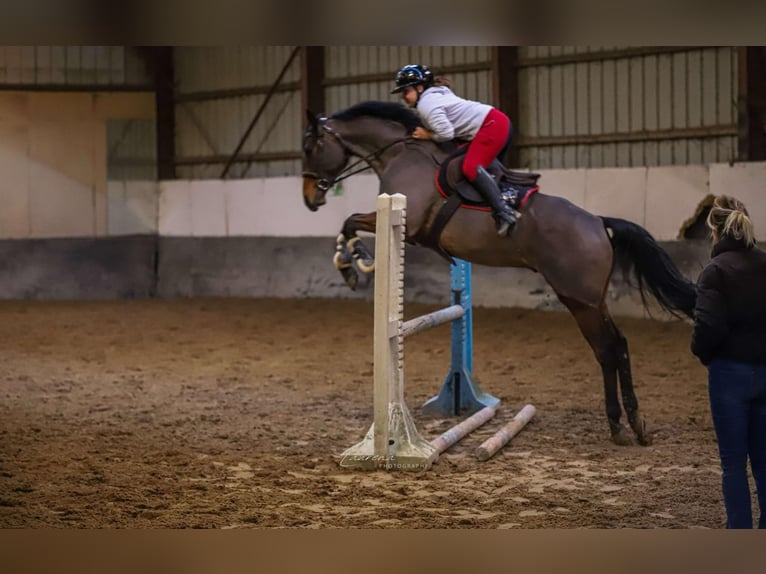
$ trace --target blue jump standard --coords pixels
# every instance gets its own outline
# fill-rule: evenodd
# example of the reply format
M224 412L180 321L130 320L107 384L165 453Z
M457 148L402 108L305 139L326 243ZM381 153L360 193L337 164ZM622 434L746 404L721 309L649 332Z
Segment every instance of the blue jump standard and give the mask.
M425 402L421 409L423 413L450 416L475 413L485 407L498 405L499 399L481 390L474 379L472 359L472 307L471 284L471 263L456 258L456 264L451 266L451 282L452 304L462 306L465 310L464 316L452 321L451 342L451 364L449 372L439 394Z

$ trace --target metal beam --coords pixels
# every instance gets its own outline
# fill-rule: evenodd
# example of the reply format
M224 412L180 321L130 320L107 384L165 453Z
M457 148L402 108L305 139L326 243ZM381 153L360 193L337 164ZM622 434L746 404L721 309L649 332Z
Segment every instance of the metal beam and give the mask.
M314 113L323 113L325 110L325 97L322 82L325 71L325 49L321 46L306 46L302 48L302 55L301 64L302 68L301 79L301 113L306 110L310 110Z
M594 62L624 58L678 53L691 51L700 48L691 46L672 46L668 47L654 47L638 48L535 58L518 58L514 64L516 68L584 62ZM176 102L205 101L266 94L272 90L273 86L264 85L237 88L180 93L176 95ZM339 86L381 81L389 81L395 75L396 69L391 71L333 78L325 78L320 82L323 87ZM481 61L473 63L439 67L437 71L441 75L493 70L494 61ZM274 91L278 93L302 89L302 82L288 82L280 85ZM104 90L106 86L99 86L100 90Z
M740 133L739 148L739 158L744 161L761 161L766 160L766 47L760 46L750 46L745 48L739 48L738 55L745 61L740 61L740 91L738 100Z
M253 153L257 155L268 141L271 135L288 106L293 96L292 95L285 98L282 106L278 112L274 114L271 123L264 132L262 140L255 149ZM245 178L253 162L248 162L241 171L241 177Z
M520 135L518 131L519 122L519 90L517 62L518 58L518 48L514 46L498 46L493 48L493 105L510 117L516 132L514 138ZM514 167L519 166L519 149L512 144L504 158L500 158L505 164Z
M89 92L154 92L154 84L123 85L97 84L35 84L29 83L25 84L17 83L9 84L0 84L0 92L9 91L46 92Z
M630 48L616 50L569 54L532 58L522 58L518 60L516 66L520 68L529 67L555 65L588 62L598 62L602 61L634 57L671 54L692 51L701 48L697 46L666 46L668 47L656 46L658 47Z
M199 165L239 163L278 161L283 161L301 159L302 155L301 151L281 151L279 152L241 153L232 161L231 156L227 155L192 156L186 157L175 157L175 165Z
M347 85L380 81L388 81L393 83L397 70L387 72L366 74L334 78L327 78L321 83L325 87ZM492 69L493 61L486 61L467 64L439 67L435 67L434 71L441 75L446 75L478 71L488 71Z
M271 86L255 86L227 89L188 92L175 95L177 102L191 102L215 100L265 94L274 89L275 93L299 90L303 88L303 79L298 82L290 82L281 84L275 89ZM360 83L380 81L392 81L397 70L387 72L366 74L333 78L320 78L320 85L324 87L350 85ZM438 72L443 75L476 71L486 71L491 69L493 62L477 62L477 63L458 65L439 68ZM312 68L318 65L316 53L312 57ZM304 47L309 50L322 49L324 47ZM321 65L324 67L323 56Z
M739 133L736 125L716 125L707 127L693 128L684 128L676 129L618 133L551 136L521 137L516 145L520 147L537 147L561 145L594 144L623 143L699 138L735 136Z
M748 92L748 55L746 47L738 47L737 52L737 128L738 126L737 134L738 138L737 145L737 159L740 161L747 161L749 154L748 143L749 135Z
M151 56L153 61L152 71L154 76L157 135L156 145L157 149L157 172L159 180L170 180L176 178L174 158L175 158L175 136L176 126L174 92L175 88L175 77L173 48L168 46L162 46L153 48Z
M217 90L187 92L176 95L176 101L181 102L195 102L206 101L266 94L273 90L276 93L294 91L301 88L301 82L285 82L276 87L272 86L255 86Z

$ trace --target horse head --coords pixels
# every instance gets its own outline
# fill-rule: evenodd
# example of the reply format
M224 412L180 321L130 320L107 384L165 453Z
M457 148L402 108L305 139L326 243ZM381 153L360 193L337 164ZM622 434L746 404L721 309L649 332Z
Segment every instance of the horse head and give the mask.
M340 136L327 124L328 119L306 110L308 124L304 133L302 145L303 159L303 197L305 205L312 211L317 211L320 206L326 203L326 192L335 185L336 179L341 173L348 162L351 154L342 143Z

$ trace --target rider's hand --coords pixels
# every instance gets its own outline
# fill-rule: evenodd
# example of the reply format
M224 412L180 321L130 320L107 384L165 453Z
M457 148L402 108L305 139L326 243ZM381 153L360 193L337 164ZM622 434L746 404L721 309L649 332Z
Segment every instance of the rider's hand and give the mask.
M430 131L422 127L416 127L411 136L415 139L427 140L431 138L432 135Z

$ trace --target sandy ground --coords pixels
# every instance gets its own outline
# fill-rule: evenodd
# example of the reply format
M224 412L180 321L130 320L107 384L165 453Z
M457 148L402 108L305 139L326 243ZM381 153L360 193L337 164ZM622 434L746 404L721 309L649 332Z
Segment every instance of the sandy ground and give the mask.
M511 309L475 309L475 373L483 389L502 399L497 417L446 453L430 471L418 473L357 472L339 468L338 454L361 439L372 421L372 304L365 302L310 300L155 300L87 303L0 302L0 526L40 528L251 528L255 527L364 528L720 528L724 521L717 450L706 396L706 372L688 352L689 324L617 319L630 344L638 397L654 442L651 447L613 445L609 439L599 369L569 314ZM457 422L421 416L417 407L439 390L449 366L449 328L444 325L406 341L406 401L423 436L432 439ZM475 460L474 449L527 402L537 406L537 417L504 449L487 463ZM406 305L407 318L434 309L430 306Z

